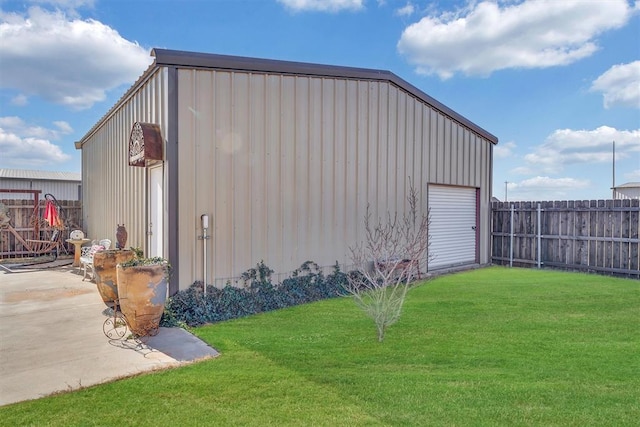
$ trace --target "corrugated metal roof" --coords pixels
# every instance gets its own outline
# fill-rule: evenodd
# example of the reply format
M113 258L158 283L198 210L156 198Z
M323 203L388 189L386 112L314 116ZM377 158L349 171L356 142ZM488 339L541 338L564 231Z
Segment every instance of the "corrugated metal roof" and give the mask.
M81 173L69 172L46 171L13 169L4 169L0 168L0 178L24 179L37 180L75 181L80 182L81 180Z
M613 189L628 188L640 188L640 182L630 182L628 183L627 183L613 187Z
M317 76L339 77L370 80L381 80L388 81L407 91L460 124L470 129L494 144L498 143L497 137L453 110L436 100L390 71L350 67L254 58L153 48L150 53L156 59L134 84L109 111L87 133L81 140L76 142L76 148L80 149L83 143L110 115L123 102L160 67L187 67L277 73Z

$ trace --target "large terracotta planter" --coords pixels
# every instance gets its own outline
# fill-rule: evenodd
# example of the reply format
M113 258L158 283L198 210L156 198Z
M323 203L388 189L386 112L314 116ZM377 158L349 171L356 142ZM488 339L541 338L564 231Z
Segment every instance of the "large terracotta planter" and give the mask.
M164 264L129 266L124 267L120 264L116 267L120 309L126 318L129 327L132 333L138 336L154 335L157 331L163 313L168 291L168 264Z
M99 292L102 298L105 303L111 304L118 299L117 277L116 268L117 264L131 260L135 257L135 253L131 250L105 250L94 253L93 262L94 267L96 284Z

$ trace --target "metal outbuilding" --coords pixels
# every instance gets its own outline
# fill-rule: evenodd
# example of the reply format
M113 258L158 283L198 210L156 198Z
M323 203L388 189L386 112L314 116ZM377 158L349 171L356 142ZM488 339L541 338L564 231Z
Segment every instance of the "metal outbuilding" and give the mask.
M0 189L17 190L40 190L42 195L49 193L53 195L59 200L80 200L81 192L81 174L72 172L43 171L37 170L9 169L0 168ZM0 199L25 199L30 197L25 194L13 192L0 192Z
M613 199L640 199L640 182L630 182L613 187Z
M363 239L363 219L368 204L374 216L405 212L409 180L413 181L425 211L430 207L433 262L428 269L490 263L490 204L492 180L492 150L498 138L388 71L153 49L154 62L109 112L75 146L82 151L84 220L89 238L114 237L117 224L126 224L130 245L145 248L145 254L167 256L174 269L169 289L172 294L201 279L221 287L261 261L280 274L286 274L310 259L322 266L349 265L349 248Z

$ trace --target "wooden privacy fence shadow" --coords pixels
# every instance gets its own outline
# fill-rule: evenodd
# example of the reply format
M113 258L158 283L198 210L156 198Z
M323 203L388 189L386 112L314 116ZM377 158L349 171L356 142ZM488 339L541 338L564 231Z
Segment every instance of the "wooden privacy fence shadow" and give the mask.
M552 201L542 202L492 202L492 263L499 265L551 267L603 273L640 279L640 200L636 199L619 200Z

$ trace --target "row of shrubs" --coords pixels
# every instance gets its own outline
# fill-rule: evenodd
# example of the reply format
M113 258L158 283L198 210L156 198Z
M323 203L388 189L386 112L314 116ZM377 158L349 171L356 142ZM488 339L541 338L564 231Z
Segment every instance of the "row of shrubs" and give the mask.
M307 261L288 278L277 284L272 283L271 278L273 271L262 262L242 275L244 287L237 287L229 283L222 289L208 285L205 295L201 282L196 282L186 290L180 291L167 301L160 326L193 326L222 321L344 295L347 282L347 275L341 271L337 262L330 274L324 275L316 263Z

